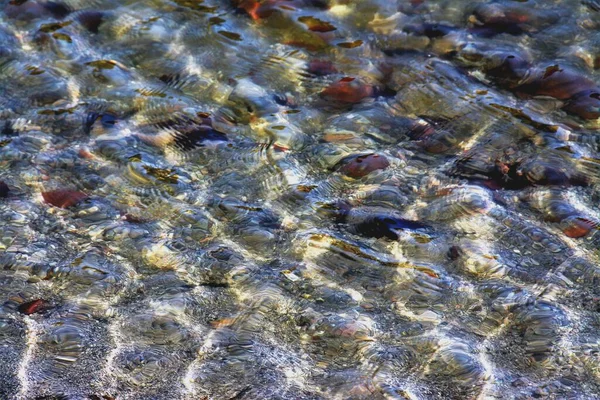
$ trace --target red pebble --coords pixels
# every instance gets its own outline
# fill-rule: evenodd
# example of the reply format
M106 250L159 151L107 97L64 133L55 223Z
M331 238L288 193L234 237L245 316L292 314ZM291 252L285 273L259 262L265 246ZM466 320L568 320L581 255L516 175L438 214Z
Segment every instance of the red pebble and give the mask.
M281 0L268 0L264 1L254 0L234 0L233 3L237 8L242 9L254 20L258 20L267 18L274 13L278 4L284 2Z
M22 304L18 306L18 311L23 314L30 315L42 311L48 307L48 303L44 300L40 299L36 299Z
M85 193L77 191L65 190L53 190L55 191L41 192L45 202L53 206L63 208L67 208L75 205L81 201L88 197Z
M376 170L382 170L388 167L390 164L385 156L377 154L367 154L358 156L352 159L340 168L340 172L352 178L361 178Z
M570 219L567 224L565 228L562 229L565 235L571 238L580 238L586 236L591 230L596 228L597 224L593 221L587 220L589 219L579 217L575 217Z
M374 92L373 86L364 83L358 80L351 78L342 78L341 80L332 84L321 92L321 95L326 98L337 101L347 103L357 103L366 98L373 96Z

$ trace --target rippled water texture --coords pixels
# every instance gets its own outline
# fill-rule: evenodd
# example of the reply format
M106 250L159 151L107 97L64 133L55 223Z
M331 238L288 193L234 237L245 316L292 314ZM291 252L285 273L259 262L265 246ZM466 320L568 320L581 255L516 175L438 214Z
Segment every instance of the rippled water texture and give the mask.
M208 399L600 399L600 212L599 207L600 1L340 0L63 0L0 0L0 399L21 400Z

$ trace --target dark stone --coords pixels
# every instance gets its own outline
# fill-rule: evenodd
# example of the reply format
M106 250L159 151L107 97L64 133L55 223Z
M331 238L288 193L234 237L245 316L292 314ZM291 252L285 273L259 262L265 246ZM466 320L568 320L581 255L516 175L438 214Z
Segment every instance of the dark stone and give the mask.
M8 186L4 181L0 181L0 198L5 198L7 197L10 190Z

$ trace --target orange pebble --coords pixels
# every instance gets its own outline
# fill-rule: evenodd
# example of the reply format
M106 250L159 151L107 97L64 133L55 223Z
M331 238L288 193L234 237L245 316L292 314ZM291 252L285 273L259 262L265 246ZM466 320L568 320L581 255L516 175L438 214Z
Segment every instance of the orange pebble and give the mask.
M593 229L598 225L596 223L585 218L577 217L570 220L565 228L563 228L563 233L567 236L571 238L580 238L585 236Z
M87 149L83 148L81 148L78 153L78 154L81 158L90 159L94 158L93 154Z
M377 154L368 154L355 157L342 167L341 166L340 172L352 178L361 178L376 170L382 170L388 167L390 164L385 156Z
M18 306L18 311L26 315L30 315L43 310L45 307L46 309L47 304L44 300L40 299L35 299L37 300L30 301L22 304Z
M53 190L55 191L42 192L42 196L45 202L53 206L63 208L67 208L75 205L86 198L88 197L85 193L77 191L65 190Z
M374 92L373 86L364 83L358 80L351 78L342 78L341 80L332 84L322 91L321 95L326 98L337 101L347 103L357 103L368 97L373 96Z

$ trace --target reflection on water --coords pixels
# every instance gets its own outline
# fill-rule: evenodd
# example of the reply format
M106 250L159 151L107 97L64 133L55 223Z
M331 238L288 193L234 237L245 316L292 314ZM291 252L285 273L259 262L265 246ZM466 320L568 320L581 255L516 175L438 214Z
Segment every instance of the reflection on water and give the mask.
M600 88L600 4L595 1L337 0L197 0L193 1L3 0L0 22L0 399L465 399L596 398L600 396L599 210L598 205Z

